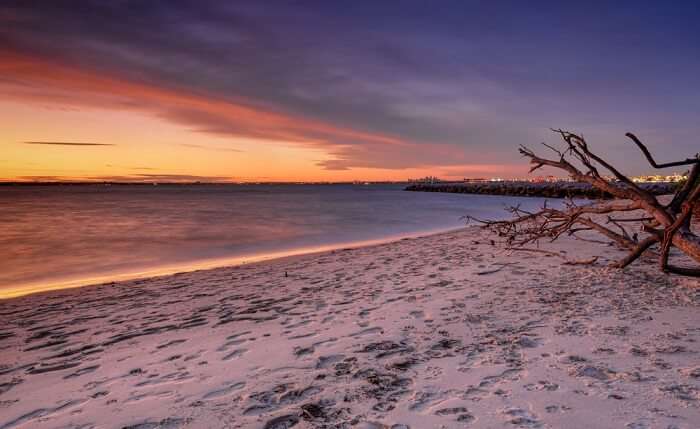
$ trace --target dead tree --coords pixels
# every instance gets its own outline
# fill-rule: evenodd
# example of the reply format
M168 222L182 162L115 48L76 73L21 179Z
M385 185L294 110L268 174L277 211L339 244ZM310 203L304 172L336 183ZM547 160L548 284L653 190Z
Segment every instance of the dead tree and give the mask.
M627 251L627 255L612 265L621 268L627 266L645 254L653 255L658 258L660 268L665 272L700 277L700 267L688 267L671 264L669 258L671 248L676 248L696 262L700 263L700 237L693 232L692 220L695 206L700 204L700 155L680 161L658 164L644 144L632 133L625 134L641 151L651 166L658 169L682 166L691 166L686 182L679 186L670 202L663 204L653 195L639 186L600 156L592 151L583 136L562 130L554 130L562 139L565 145L561 149L542 143L556 156L552 158L542 157L523 145L518 151L532 163L531 172L546 166L564 170L573 180L586 183L615 197L613 201L581 205L571 201L566 202L563 208L552 208L545 205L539 211L531 212L514 206L509 209L513 216L511 220L497 221L481 220L469 217L505 238L510 250L534 250L523 247L528 244L538 244L542 240L553 241L565 235L586 240L577 233L591 231L599 233L615 245ZM633 226L640 226L639 232L632 232Z

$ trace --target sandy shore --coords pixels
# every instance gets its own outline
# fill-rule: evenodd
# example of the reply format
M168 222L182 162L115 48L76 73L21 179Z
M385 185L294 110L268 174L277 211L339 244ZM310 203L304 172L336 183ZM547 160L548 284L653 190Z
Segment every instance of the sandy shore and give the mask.
M382 428L699 428L700 424L700 289L697 281L663 276L654 269L618 271L603 266L619 253L608 247L596 266L564 266L560 259L533 253L505 254L480 230L465 230L362 248L287 258L248 265L33 295L0 302L0 429L17 428L318 428L329 427ZM596 244L566 240L555 247L583 258L601 250Z

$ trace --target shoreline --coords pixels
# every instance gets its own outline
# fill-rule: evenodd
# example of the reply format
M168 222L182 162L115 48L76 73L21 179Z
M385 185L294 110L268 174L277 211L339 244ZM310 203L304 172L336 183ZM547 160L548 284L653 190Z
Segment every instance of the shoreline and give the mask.
M557 258L528 253L510 254L489 242L494 237L475 226L452 231L369 246L275 259L261 262L95 286L46 292L0 301L0 429L75 427L166 428L320 428L397 429L434 427L449 428L693 428L700 419L700 282L659 274L655 265L615 271L604 266L621 255L614 249L566 238L550 247L583 258L599 253L601 262L593 266L566 266Z
M417 238L448 233L474 226L462 226L464 227L426 230L405 234L394 235L382 238L337 243L333 244L304 247L281 251L257 253L247 255L217 258L196 261L171 264L127 273L108 273L101 275L92 275L75 279L33 282L0 289L0 303L6 300L47 292L98 286L115 283L156 278L186 273L211 270L242 265L246 265L291 257L319 254L347 248L370 247L402 240L409 238Z

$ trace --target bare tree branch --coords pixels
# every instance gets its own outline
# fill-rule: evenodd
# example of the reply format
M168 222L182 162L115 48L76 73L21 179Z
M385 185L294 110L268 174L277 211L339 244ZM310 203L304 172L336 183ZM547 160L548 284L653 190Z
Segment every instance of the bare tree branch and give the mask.
M642 254L659 241L656 236L649 236L632 249L632 251L621 260L611 265L618 268L623 268L627 266L639 258Z
M661 205L653 195L642 189L602 157L592 151L583 136L559 129L554 129L565 143L564 151L546 143L542 144L558 157L552 159L541 157L527 147L520 145L519 152L531 161L531 172L544 167L553 167L567 172L572 179L589 184L616 197L617 201L580 206L572 201L566 203L563 209L551 208L546 205L536 212L527 211L518 206L507 208L513 217L509 220L490 221L469 217L467 219L479 223L505 239L509 250L532 251L560 256L570 263L575 263L559 253L546 250L523 247L529 244L539 245L541 240L554 241L564 235L585 239L574 234L584 231L594 231L606 237L619 247L629 251L625 258L611 265L622 268L629 265L647 252L656 244L660 244L659 263L662 271L700 277L700 268L680 267L669 263L672 248L677 248L685 255L700 263L700 238L691 231L690 227L695 205L700 203L700 157L662 164L658 164L645 146L631 133L626 134L642 152L650 164L657 169L682 165L694 165L685 184L677 190L671 203L666 206ZM639 225L644 233L649 234L640 240L638 233L627 229L635 224ZM630 217L618 217L613 215L633 211L645 212L644 214ZM620 232L615 231L595 219L606 214L607 222ZM614 180L607 179L601 175L598 166L614 175Z
M643 153L650 165L656 169L660 169L677 166L691 165L700 163L700 158L697 157L693 158L687 158L686 160L671 162L660 164L656 162L651 154L643 143L632 133L628 132L625 135L632 140Z

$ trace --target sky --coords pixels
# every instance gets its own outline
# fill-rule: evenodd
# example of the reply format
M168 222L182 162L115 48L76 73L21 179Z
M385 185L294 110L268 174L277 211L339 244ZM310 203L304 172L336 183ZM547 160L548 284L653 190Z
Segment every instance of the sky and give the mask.
M624 132L637 134L662 161L683 159L698 152L700 97L700 7L696 2L596 1L585 2L513 1L234 1L4 1L0 5L0 180L235 181L308 181L401 180L429 175L450 179L469 177L523 177L528 163L517 154L519 144L545 151L540 142L559 143L549 128L562 128L583 134L594 148L631 175L651 172Z

